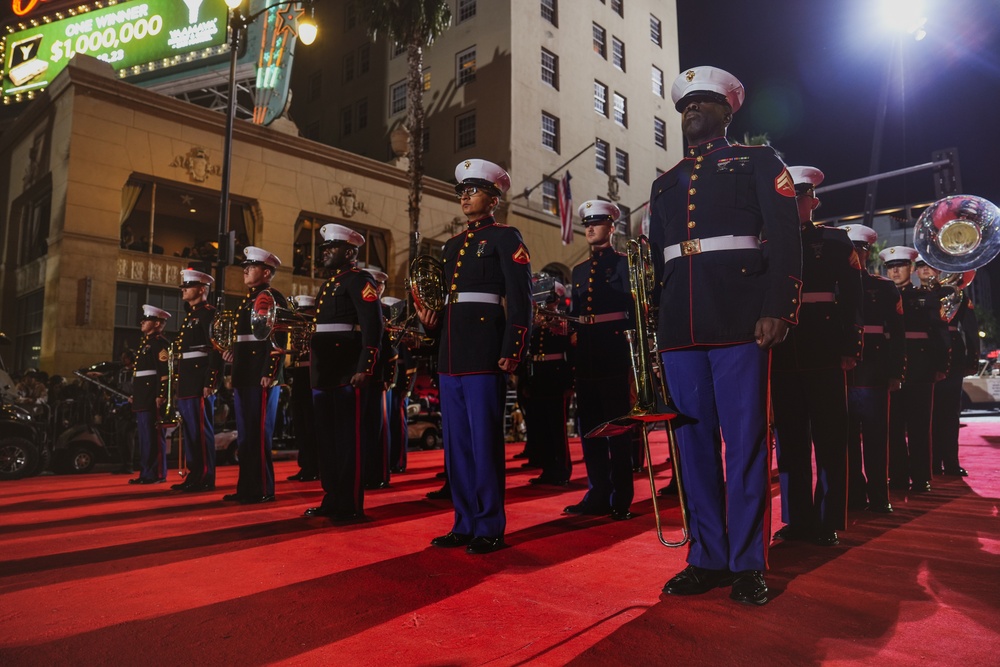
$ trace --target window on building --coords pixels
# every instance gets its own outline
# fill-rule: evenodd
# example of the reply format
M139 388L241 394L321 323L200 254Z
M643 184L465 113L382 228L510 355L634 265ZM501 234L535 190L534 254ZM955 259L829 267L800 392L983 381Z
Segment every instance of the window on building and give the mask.
M605 29L594 22L593 27L593 48L595 52L603 58L607 59L606 38L606 33Z
M345 11L345 31L352 29L357 23L357 11L356 2L352 1L346 2Z
M371 49L370 44L366 43L359 48L358 53L358 71L359 75L368 73L370 70L370 51Z
M39 258L47 255L51 213L51 180L46 178L42 187L34 187L16 200L12 207L14 220L20 220L16 228L20 230L20 236L18 242L18 265L22 266Z
M558 200L557 191L558 187L556 179L546 178L542 184L542 206L544 211L553 215L558 215Z
M474 111L460 115L456 119L456 147L459 149L470 147L476 145L476 115Z
M626 70L625 57L625 43L615 37L612 37L612 62L615 67L624 72Z
M351 106L347 106L342 109L341 114L341 128L342 136L346 136L351 134L353 127L352 129L353 110Z
M620 16L623 17L624 13L624 0L611 0L611 6L612 10Z
M456 59L456 85L461 86L475 80L476 64L476 47L473 46L457 54Z
M559 89L558 72L558 56L542 47L541 52L541 80L556 89Z
M653 43L662 48L662 25L660 20L655 16L651 14L650 17L650 38Z
M356 128L361 131L367 127L368 115L368 106L367 99L362 99L355 104L355 114Z
M44 290L39 289L16 299L16 318L18 335L15 340L14 358L9 360L15 369L22 370L30 368L39 368L44 307Z
M541 12L541 17L553 25L558 27L558 11L557 0L541 0L540 4Z
M623 96L616 92L614 95L614 119L616 122L624 127L628 127L627 108L627 99Z
M598 113L608 118L608 87L600 82L595 80L594 85L594 110Z
M652 80L652 92L659 97L664 98L664 76L663 71L654 65L651 70Z
M599 138L595 140L595 166L598 171L605 174L609 174L609 144L605 141Z
M620 149L615 149L615 176L621 181L627 184L629 183L629 157L628 153Z
M390 103L389 114L392 115L406 110L406 83L404 79L390 86Z
M458 16L457 23L461 23L474 17L477 11L476 0L458 0L457 13Z
M308 80L306 97L308 102L318 101L321 97L322 91L322 70L317 70L309 76Z
M353 80L355 71L355 57L354 53L347 53L343 59L343 80L345 83Z
M655 145L666 150L666 126L664 121L660 118L654 117L654 139Z
M542 145L558 153L559 151L559 119L545 112L542 112Z
M394 43L391 51L390 58L394 58L399 56L407 51L407 46L404 44L398 43Z

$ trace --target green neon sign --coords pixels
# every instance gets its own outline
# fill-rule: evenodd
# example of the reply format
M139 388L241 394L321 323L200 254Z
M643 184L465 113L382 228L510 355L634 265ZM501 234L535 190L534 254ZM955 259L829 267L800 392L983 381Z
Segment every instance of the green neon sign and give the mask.
M2 93L4 97L37 91L47 87L73 56L79 53L90 55L110 64L117 70L143 65L222 44L226 39L226 24L228 13L224 0L135 0L93 10L10 34L4 37Z

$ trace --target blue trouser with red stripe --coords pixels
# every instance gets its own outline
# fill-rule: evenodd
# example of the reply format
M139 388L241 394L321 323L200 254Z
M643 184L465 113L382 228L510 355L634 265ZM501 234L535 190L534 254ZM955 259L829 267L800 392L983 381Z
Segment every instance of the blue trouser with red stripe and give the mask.
M687 561L692 565L717 570L728 569L734 572L766 569L770 506L770 458L766 440L767 426L766 405L769 355L753 342L722 347L689 349L666 352L662 355L671 396L680 412L691 419L675 429L679 449L681 478L687 502L691 543ZM725 438L725 468L720 452Z
M157 410L143 410L135 413L140 454L140 478L144 480L156 480L165 479L167 475L167 452L165 430L157 426Z
M361 515L363 511L364 491L362 482L363 462L361 445L363 429L363 391L348 384L327 389L312 389L315 416L321 485L325 492L321 507L328 512L339 515Z
M200 396L177 399L177 408L181 416L183 443L189 475L188 480L191 485L204 483L215 484L214 407L215 395L206 398Z
M504 535L506 523L504 508L505 477L503 421L506 384L505 376L499 372L467 375L439 375L446 468L450 485L455 512L453 532L477 537L498 538Z
M239 475L237 485L237 493L241 498L252 499L274 495L274 474L271 450L272 444L271 439L276 417L279 394L279 387L275 386L267 389L257 387L235 387L233 393L238 433L237 440L239 463Z

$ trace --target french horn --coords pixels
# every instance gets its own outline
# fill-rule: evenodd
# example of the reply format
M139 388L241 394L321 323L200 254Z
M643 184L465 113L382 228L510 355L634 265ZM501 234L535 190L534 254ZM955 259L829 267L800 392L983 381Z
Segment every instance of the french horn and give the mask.
M444 271L442 263L429 255L420 255L414 259L410 266L407 286L412 296L415 305L437 313L444 309L446 292L444 282Z

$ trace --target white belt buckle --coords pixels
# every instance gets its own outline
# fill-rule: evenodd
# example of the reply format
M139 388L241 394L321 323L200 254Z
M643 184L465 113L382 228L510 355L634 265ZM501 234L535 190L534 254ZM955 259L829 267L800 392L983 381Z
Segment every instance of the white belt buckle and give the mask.
M682 257L685 257L701 253L702 252L700 240L696 238L685 241L683 241L679 244L680 248L680 253Z

